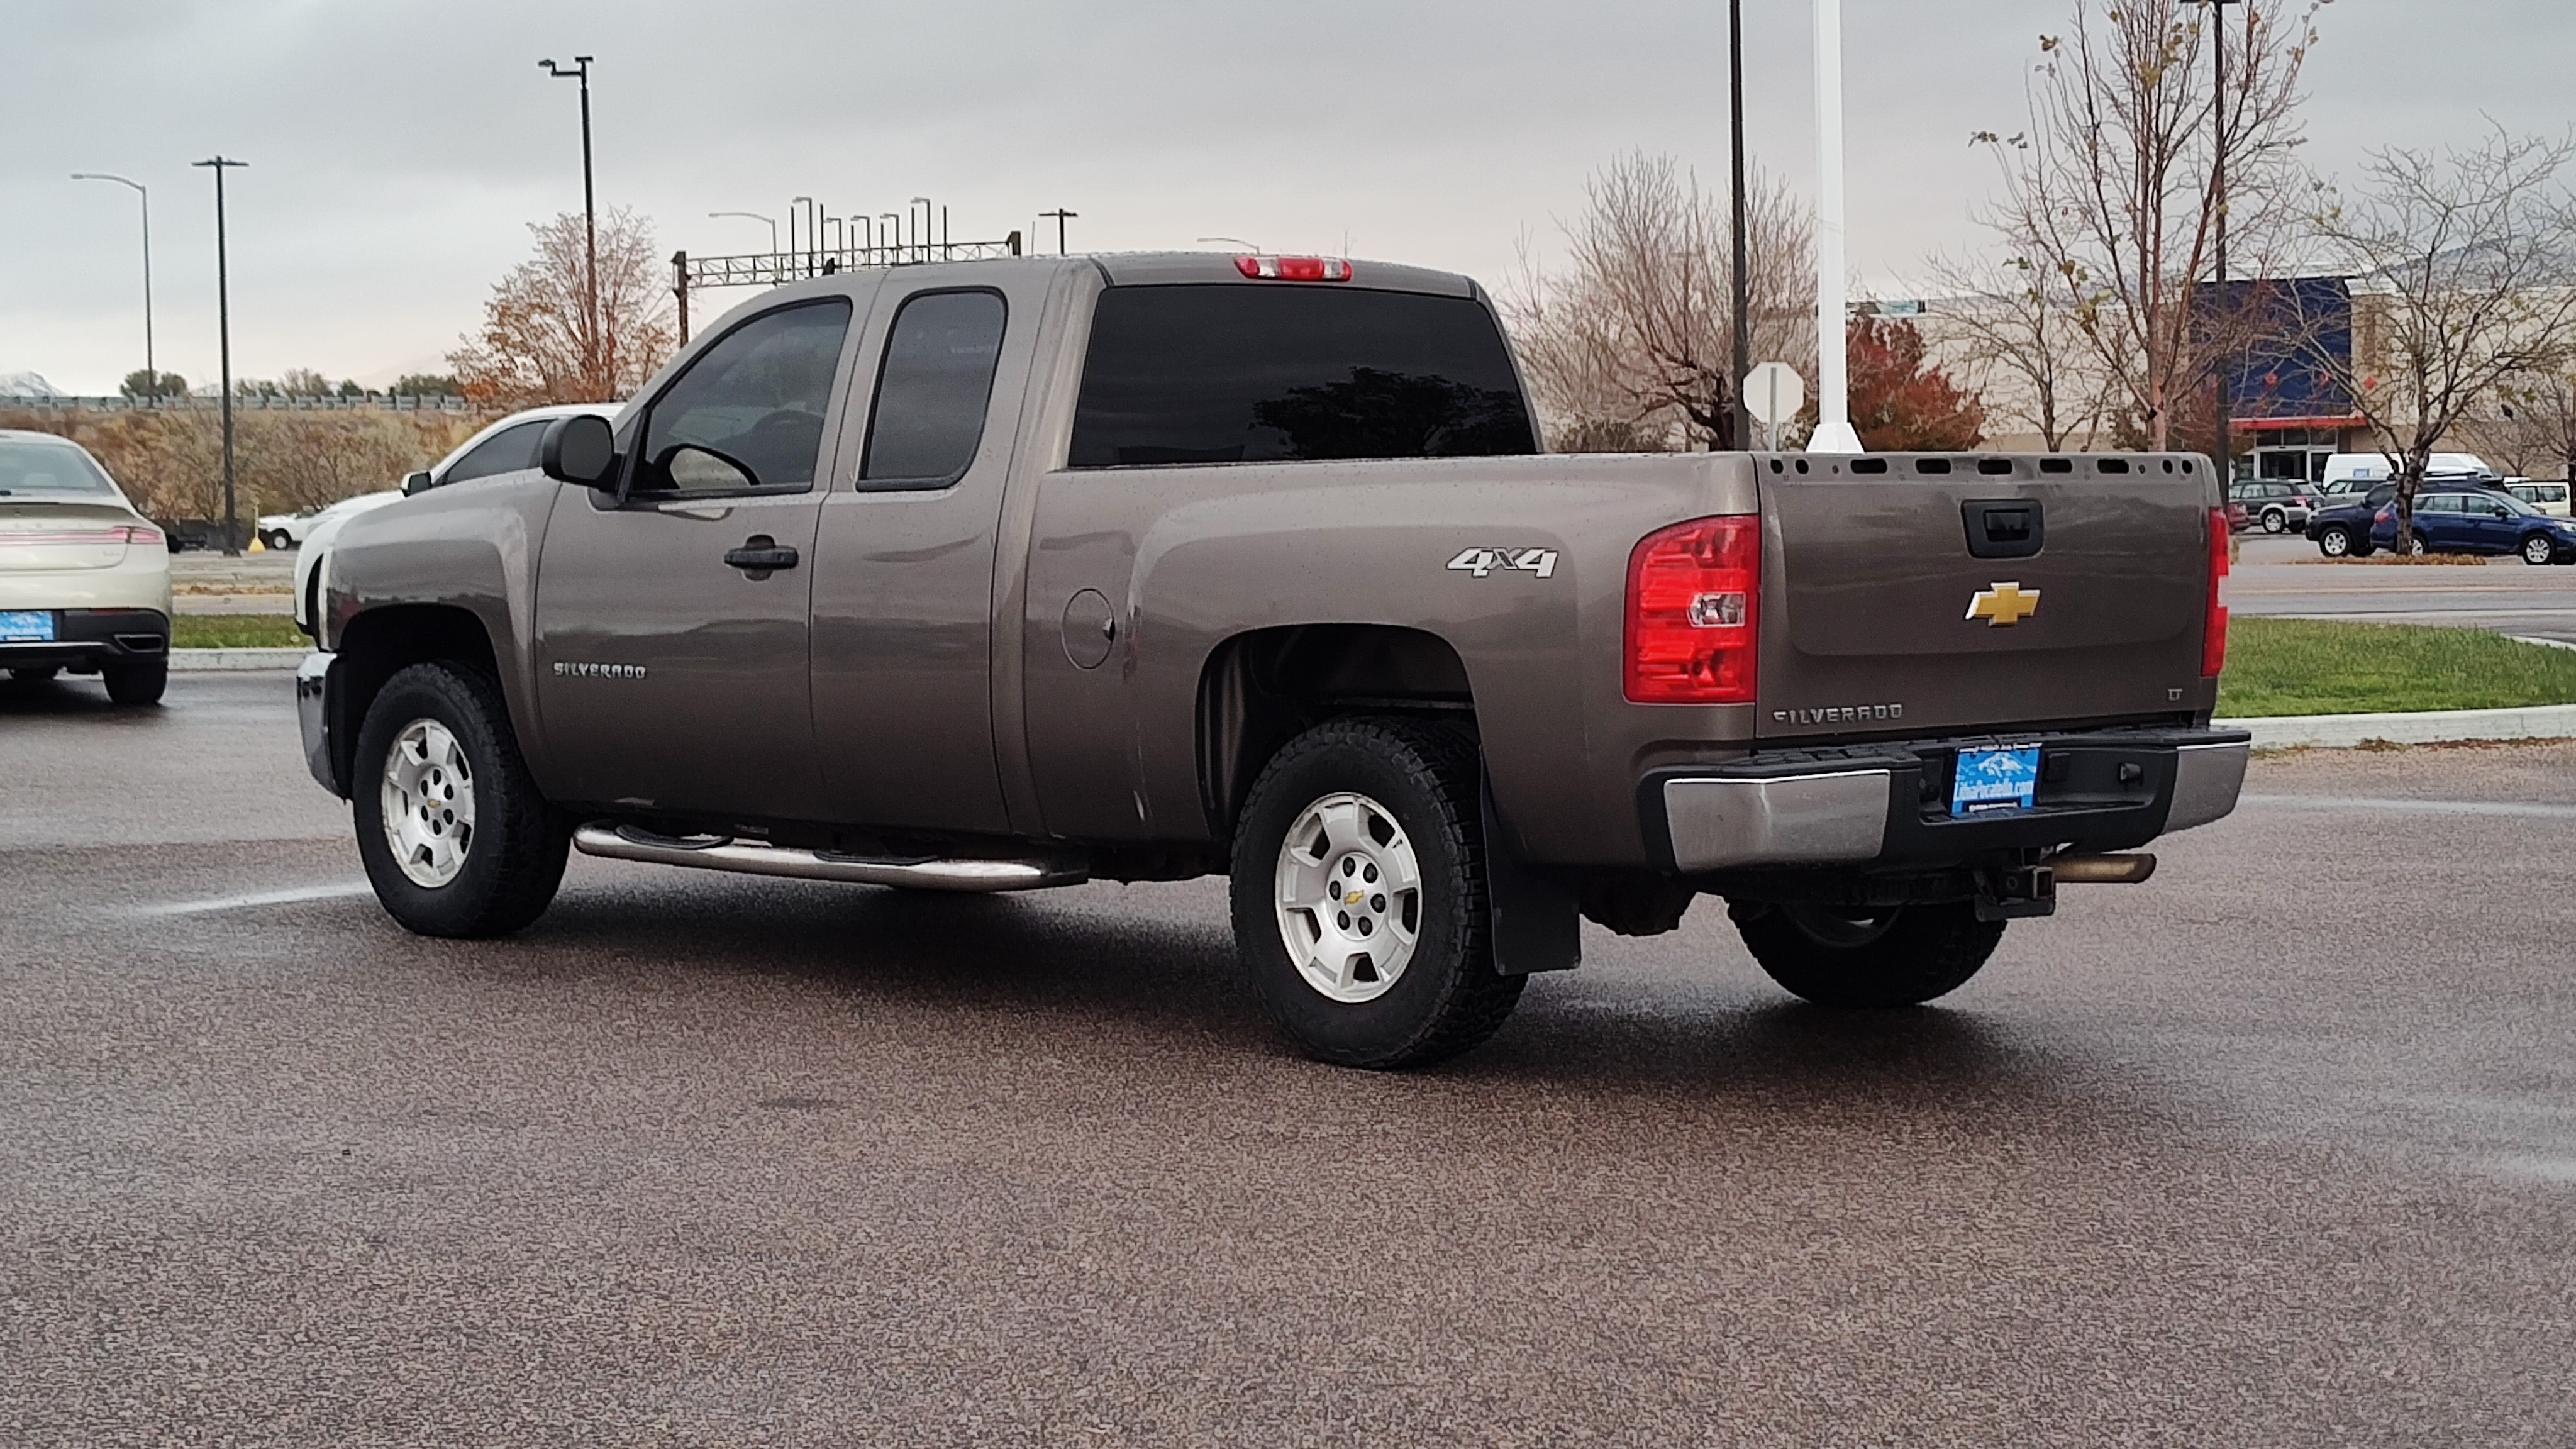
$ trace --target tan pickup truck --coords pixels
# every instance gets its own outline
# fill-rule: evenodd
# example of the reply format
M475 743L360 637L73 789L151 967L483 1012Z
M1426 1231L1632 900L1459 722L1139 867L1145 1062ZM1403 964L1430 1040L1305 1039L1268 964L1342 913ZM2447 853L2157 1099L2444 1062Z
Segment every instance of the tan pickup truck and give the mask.
M320 644L298 681L305 745L316 778L353 804L360 854L388 912L428 935L487 936L532 923L555 893L568 853L906 888L989 891L1230 873L1234 927L1249 981L1280 1026L1317 1057L1364 1067L1422 1063L1471 1046L1503 1022L1529 973L1577 965L1581 916L1629 935L1672 930L1699 894L1722 895L1754 956L1789 991L1838 1006L1909 1006L1957 988L1989 957L2009 919L2052 911L2059 883L2143 880L2152 858L2118 853L2229 812L2242 782L2247 737L2210 725L2224 649L2225 513L2208 464L2189 455L1545 455L1494 308L1465 277L1341 259L1151 255L1011 260L857 271L783 287L728 313L618 414L552 423L533 469L438 488L350 522L326 565Z

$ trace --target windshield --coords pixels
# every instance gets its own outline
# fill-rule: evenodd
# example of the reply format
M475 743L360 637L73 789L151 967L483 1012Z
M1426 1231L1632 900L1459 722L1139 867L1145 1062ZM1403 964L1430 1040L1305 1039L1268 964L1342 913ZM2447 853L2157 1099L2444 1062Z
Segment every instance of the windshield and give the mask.
M0 498L15 500L122 500L113 483L85 452L72 444L46 439L0 438Z

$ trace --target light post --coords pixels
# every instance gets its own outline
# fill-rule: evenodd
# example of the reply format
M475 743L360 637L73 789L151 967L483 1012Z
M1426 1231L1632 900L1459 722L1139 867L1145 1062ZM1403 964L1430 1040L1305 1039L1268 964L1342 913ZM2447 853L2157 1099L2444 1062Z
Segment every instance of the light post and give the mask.
M925 197L915 197L908 202L906 215L908 224L911 218L910 208L915 205L922 208L921 220L914 232L915 239L921 248L921 261L930 261L929 241L932 199Z
M567 69L548 58L538 63L553 78L576 78L579 82L584 182L586 254L585 304L587 336L585 340L586 369L595 383L599 371L600 333L596 266L595 192L594 187L589 80L593 56L574 56L574 67Z
M761 214L738 211L713 211L707 214L711 219L720 218L742 218L760 221L769 227L773 255L778 253L778 232L776 220Z
M888 265L899 265L902 261L903 233L897 213L877 214L877 219L888 224L880 233L887 238L888 254Z
M227 169L247 167L247 163L218 155L191 165L210 168L214 175L218 252L220 396L225 515L224 556L239 557L233 401L229 354L228 267L224 173Z
M70 179L88 179L114 182L129 187L137 193L141 208L141 222L144 324L147 365L145 371L146 386L144 395L148 405L157 405L160 389L160 377L154 355L153 316L149 222L148 188L123 176L104 173L73 173Z
M791 252L797 252L798 244L797 208L800 204L805 208L806 230L803 256L809 254L819 245L819 227L814 223L817 214L815 199L809 196L791 197L789 213L789 243ZM800 264L809 275L812 263L808 261Z
M1743 389L1752 365L1749 317L1748 233L1744 116L1742 0L1730 0L1729 13L1731 135L1732 253L1731 305L1733 312L1731 390L1734 394L1729 447L1749 450L1751 443L1750 413Z
M1053 211L1039 213L1040 220L1053 219L1058 221L1059 241L1059 255L1067 254L1066 240L1066 223L1071 219L1078 218L1080 214L1060 208Z
M1864 451L1849 418L1847 354L1844 164L1840 0L1814 0L1817 128L1820 164L1816 248L1819 343L1818 424L1807 448L1811 453L1856 454Z
M2230 0L2207 0L2214 18L2212 29L2215 77L2213 99L2214 144L2213 189L2215 204L2214 270L2218 304L2225 308L2228 279L2228 201L2226 172L2227 150L2227 74L2225 62L2225 6ZM2233 356L2221 358L2216 377L2217 462L2223 487L2231 487L2235 478L2229 374ZM2221 328L2231 325L2227 319L2221 319Z

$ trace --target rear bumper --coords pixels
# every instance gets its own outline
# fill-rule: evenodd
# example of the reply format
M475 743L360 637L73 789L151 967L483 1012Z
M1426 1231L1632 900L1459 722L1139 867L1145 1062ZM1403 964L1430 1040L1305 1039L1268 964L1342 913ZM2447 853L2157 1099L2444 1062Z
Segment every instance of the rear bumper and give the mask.
M50 642L0 642L0 668L64 667L83 673L107 665L167 657L171 628L168 615L155 609L101 609L75 608L53 610L55 639Z
M2064 849L2090 853L2136 848L2159 836L2219 819L2233 810L2242 787L2251 736L2233 729L2123 729L1955 739L1815 750L1760 752L1728 765L1655 771L1641 781L1639 803L1646 837L1671 869L1686 875L1779 867L1933 870L1989 864L2025 853ZM2042 750L2042 776L2034 809L1958 818L1950 816L1951 774L1960 749L2033 744Z

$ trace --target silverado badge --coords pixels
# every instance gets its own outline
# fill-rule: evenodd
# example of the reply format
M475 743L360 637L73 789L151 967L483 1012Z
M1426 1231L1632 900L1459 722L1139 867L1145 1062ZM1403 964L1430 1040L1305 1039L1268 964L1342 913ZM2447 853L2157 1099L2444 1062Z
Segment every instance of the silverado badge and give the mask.
M2000 582L1974 594L1965 618L1970 621L1986 619L1992 627L2007 627L2035 614L2039 606L2040 590L2023 591L2017 582Z

